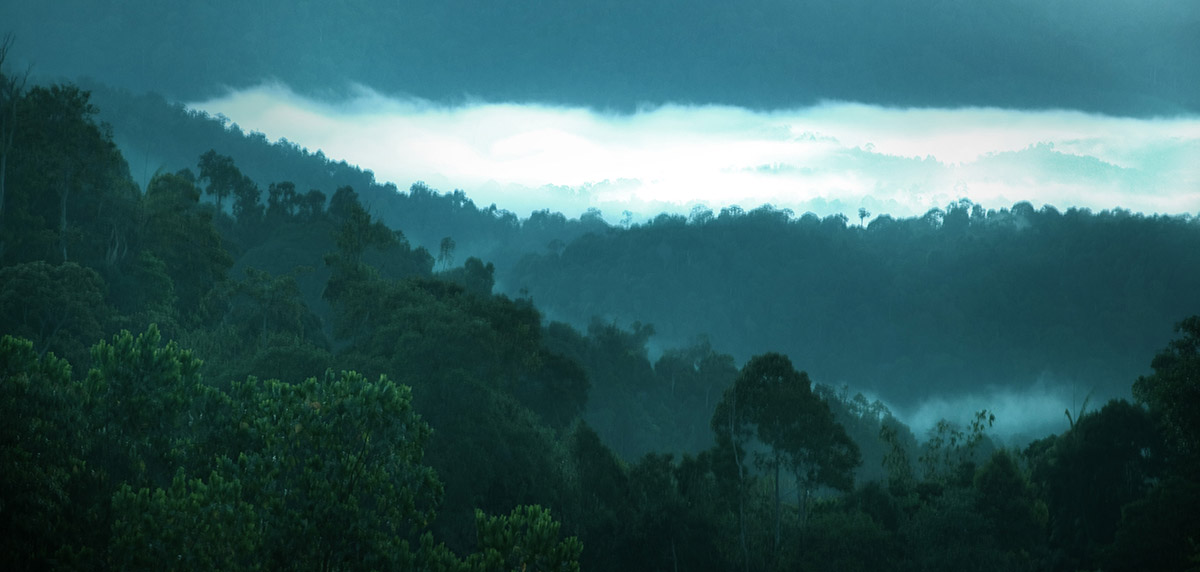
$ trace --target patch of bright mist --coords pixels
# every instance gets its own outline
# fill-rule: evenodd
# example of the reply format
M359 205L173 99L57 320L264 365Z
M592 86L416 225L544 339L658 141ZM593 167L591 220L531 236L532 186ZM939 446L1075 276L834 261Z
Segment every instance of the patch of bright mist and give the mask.
M1200 118L1144 119L1117 118L1070 111L1027 111L978 108L942 109L901 109L837 102L802 108L762 112L733 107L665 105L623 115L548 105L480 102L451 106L411 98L387 96L360 86L342 101L322 101L298 95L283 85L264 85L189 106L224 116L273 140L281 138L372 170L380 179L403 188L418 180L444 191L460 188L479 205L494 204L522 216L544 207L575 217L592 207L614 224L631 211L639 221L662 212L687 215L693 206L740 206L747 211L765 203L800 214L810 211L822 216L839 213L855 218L858 207L899 217L919 215L965 196L990 208L1006 207L1018 201L1102 210L1119 207L1139 212L1178 214L1200 206L1200 163L1193 160L1200 145Z
M980 392L964 395L930 397L914 407L893 411L894 415L912 429L919 441L923 441L940 420L945 419L966 430L977 411L986 410L995 415L995 423L986 433L1001 444L1019 446L1053 434L1063 434L1071 425L1065 412L1070 411L1072 416L1078 416L1082 407L1087 403L1087 411L1098 409L1108 397L1090 396L1088 391L1079 385L1053 379L1044 375L1027 386L993 387Z

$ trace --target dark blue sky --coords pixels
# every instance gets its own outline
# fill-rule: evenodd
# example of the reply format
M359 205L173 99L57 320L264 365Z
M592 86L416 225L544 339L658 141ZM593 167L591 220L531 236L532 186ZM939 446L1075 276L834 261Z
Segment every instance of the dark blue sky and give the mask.
M85 75L134 90L156 90L182 100L193 100L275 79L307 94L336 95L354 82L391 95L405 94L443 102L482 100L550 103L622 110L665 103L724 104L759 109L793 108L828 99L908 107L998 106L1013 109L1062 108L1136 117L1200 112L1200 3L1190 0L810 0L600 0L594 1L488 0L398 1L214 0L203 2L57 0L44 2L5 2L0 8L0 21L19 38L14 55L35 63L38 73L71 77Z
M1200 142L1200 2L1193 0L507 0L345 0L218 0L185 3L156 0L57 0L0 3L0 19L16 34L15 65L30 61L41 76L88 77L136 91L150 90L230 116L244 128L291 140L370 169L402 189L418 179L515 210L553 207L572 214L599 207L614 217L627 208L649 216L703 202L713 207L770 202L802 212L854 212L858 207L899 215L917 214L965 196L993 207L1017 202L1175 213L1194 211L1200 174L1193 159Z

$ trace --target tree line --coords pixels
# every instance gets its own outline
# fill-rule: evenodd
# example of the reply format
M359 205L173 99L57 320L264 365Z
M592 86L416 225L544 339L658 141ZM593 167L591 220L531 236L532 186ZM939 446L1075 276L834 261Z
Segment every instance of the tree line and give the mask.
M549 314L583 331L596 315L605 322L654 324L656 345L688 345L701 333L740 363L767 349L785 352L830 386L849 384L910 408L924 389L964 393L988 386L1026 386L1039 378L1092 389L1102 397L1128 396L1127 381L1145 372L1145 358L1168 341L1170 328L1180 317L1200 312L1193 292L1200 286L1199 219L1185 215L1143 215L1118 209L1096 212L1020 203L1002 208L961 200L913 218L820 216L771 207L706 209L698 206L689 216L663 215L640 225L609 225L597 210L572 218L546 210L517 214L492 205L476 205L462 189L442 192L417 182L406 190L377 182L371 173L282 141L271 144L263 136L148 95L141 97L93 84L93 94L104 107L99 116L113 124L114 141L148 179L155 170L195 169L195 158L216 147L264 191L279 181L292 181L296 195L331 194L341 186L351 186L370 213L439 259L443 240L452 239L459 262L473 257L493 263L495 289L511 297L531 297ZM323 278L300 278L310 306L317 308ZM271 261L255 258L251 266L261 267Z
M378 217L349 185L302 195L287 181L261 188L218 150L198 155L194 169L158 173L140 190L85 90L60 85L17 90L8 150L0 251L0 401L4 410L0 516L8 568L435 569L971 569L1175 568L1193 558L1197 493L1194 413L1182 404L1193 398L1200 322L1189 317L1134 388L1135 402L1113 401L1094 411L1075 411L1071 430L1019 450L1000 448L987 438L988 413L963 426L947 420L920 441L881 404L811 379L804 361L761 352L741 365L703 338L650 359L653 325L595 320L583 331L545 319L531 297L494 294L496 267L474 256L455 266L452 240L436 256Z
M588 233L557 250L528 254L505 275L506 283L525 289L547 312L580 320L596 314L610 320L651 322L666 340L683 340L706 331L714 344L742 360L771 347L803 363L818 378L873 391L893 403L910 406L933 394L965 394L991 386L1024 388L1040 377L1090 388L1105 397L1128 396L1128 381L1145 371L1145 357L1167 342L1171 326L1182 317L1200 312L1200 220L1190 216L1142 215L1120 210L1097 212L1018 203L1010 208L988 209L965 199L914 218L898 219L882 214L864 225L852 224L843 216L800 215L766 205L749 211L732 206L716 212L698 206L689 217L665 215L631 228Z

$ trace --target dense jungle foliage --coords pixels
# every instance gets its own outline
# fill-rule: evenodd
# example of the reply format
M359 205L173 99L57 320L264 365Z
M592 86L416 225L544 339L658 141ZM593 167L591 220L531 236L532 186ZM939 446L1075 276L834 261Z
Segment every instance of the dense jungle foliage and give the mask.
M953 287L922 281L963 269L958 288L1005 287L966 260L1034 250L1020 277L1035 296L1061 296L1078 287L1091 244L1195 244L1194 221L1118 213L1054 213L1021 207L992 214L957 204L931 220L878 220L864 230L841 220L792 219L768 208L616 229L593 216L573 221L547 211L524 219L418 186L405 195L367 181L361 192L321 170L329 161L285 145L243 145L328 178L297 184L283 177L261 185L219 143L244 136L219 125L211 147L193 154L190 168L160 171L137 184L108 124L99 123L89 92L72 85L27 86L4 75L0 124L0 482L0 558L5 569L630 570L1177 570L1200 566L1200 416L1200 316L1176 315L1177 331L1143 356L1152 369L1124 380L1133 397L1070 413L1071 428L1018 449L1002 448L986 436L995 416L970 410L918 437L882 404L821 379L817 354L771 352L767 344L741 360L720 351L717 332L653 356L648 346L656 326L598 318L582 329L543 317L541 298L565 305L549 286L528 286L533 295L496 295L497 265L459 250L473 240L447 231L438 209L510 234L497 248L541 244L519 271L565 289L542 265L574 265L598 290L577 296L648 295L650 286L606 284L586 266L618 276L654 276L640 264L714 255L752 286L799 268L779 248L843 253L843 265L788 278L793 293L841 292L811 303L812 312L836 312L849 330L827 341L855 345L868 376L894 364L901 353L924 362L933 345L971 334L989 343L1008 327L1025 327L1038 355L1106 359L1104 347L1060 341L1071 333L1113 327L1114 313L1162 314L1195 303L1193 249L1141 251L1142 266L1093 278L1157 292L1167 300L1144 307L1096 307L1094 316L1013 300L972 325L952 315L905 316L912 293L891 297L898 329L922 319L949 327L944 339L913 340L894 330L895 346L855 343L857 279L911 280L931 299L955 300ZM692 311L726 316L747 299L785 295L765 284L721 308L693 302ZM953 344L940 350L984 372L1026 366L985 361ZM899 260L922 256L926 274L889 276L887 246ZM1080 255L1079 266L1049 270L1048 242ZM423 236L440 238L429 247L415 243L399 220L410 206ZM605 259L606 243L625 245L629 261ZM764 217L774 234L734 233ZM1102 287L1086 304L1114 304L1113 292ZM689 269L659 262L696 287ZM1160 276L1159 258L1176 261L1176 272ZM745 318L768 330L772 325L744 307ZM637 299L628 311L651 311L651 302ZM780 256L773 267L749 260ZM690 247L664 241L689 235ZM1044 321L1019 321L1047 311Z

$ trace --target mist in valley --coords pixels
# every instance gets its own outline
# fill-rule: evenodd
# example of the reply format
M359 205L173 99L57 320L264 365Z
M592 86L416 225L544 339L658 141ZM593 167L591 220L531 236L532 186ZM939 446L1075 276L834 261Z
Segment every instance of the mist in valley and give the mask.
M0 5L0 405L4 411L0 560L8 569L107 568L271 569L1166 570L1195 565L1199 540L1200 266L1200 10L1188 2L836 2L448 2L308 2L104 3L65 1Z

